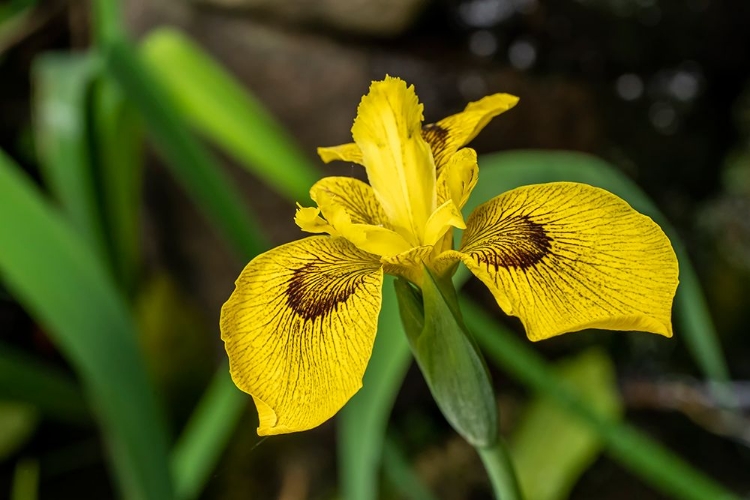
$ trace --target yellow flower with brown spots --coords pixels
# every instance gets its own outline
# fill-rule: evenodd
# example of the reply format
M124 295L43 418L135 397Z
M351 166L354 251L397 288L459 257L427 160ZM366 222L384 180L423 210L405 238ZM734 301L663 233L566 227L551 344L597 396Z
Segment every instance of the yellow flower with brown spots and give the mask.
M358 390L372 350L381 305L383 273L401 276L420 286L424 265L437 275L452 273L462 261L491 291L505 313L519 317L532 341L587 328L647 331L671 337L671 306L678 282L678 264L668 238L651 219L634 211L626 202L604 190L583 184L563 182L526 186L504 193L477 208L465 222L461 211L478 179L477 153L466 146L492 118L516 105L517 97L498 93L469 104L464 111L429 125L423 125L423 107L412 88L396 77L374 83L360 104L352 129L353 143L317 150L324 161L341 160L364 165L370 184L348 177L326 177L311 187L311 197L318 206L298 209L295 221L303 231L321 234L283 245L252 259L238 278L235 291L222 309L221 328L235 385L252 396L259 412L259 435L270 435L312 429L332 417ZM464 229L460 247L454 251L452 228Z

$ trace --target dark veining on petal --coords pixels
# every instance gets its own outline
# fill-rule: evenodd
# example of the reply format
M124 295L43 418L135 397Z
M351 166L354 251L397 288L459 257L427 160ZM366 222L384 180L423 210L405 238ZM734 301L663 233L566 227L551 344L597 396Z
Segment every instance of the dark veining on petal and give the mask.
M518 215L503 219L494 227L491 233L483 236L482 248L470 252L478 262L494 267L496 271L501 267L525 270L533 267L552 252L552 239L545 230L543 225L533 221L526 215Z
M330 263L320 262L309 262L294 271L287 284L286 294L288 306L301 318L312 321L325 316L338 310L339 306L347 301L365 281L368 269L355 268L354 266L346 266L332 271Z
M449 131L445 128L435 123L424 125L422 129L422 137L427 142L431 149L433 154L435 163L438 167L443 164L443 162L449 137Z
M449 134L447 129L435 123L424 125L422 129L422 138L431 146L433 150L438 149L444 149Z

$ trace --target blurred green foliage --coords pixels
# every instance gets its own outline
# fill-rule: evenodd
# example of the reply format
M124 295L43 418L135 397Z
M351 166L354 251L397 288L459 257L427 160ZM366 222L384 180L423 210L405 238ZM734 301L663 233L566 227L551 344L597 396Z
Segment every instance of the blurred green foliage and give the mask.
M579 476L591 465L603 449L603 442L590 428L581 422L573 419L548 396L540 395L531 401L520 418L520 422L512 437L511 448L514 464L526 500L561 500L567 497ZM623 410L616 383L615 367L604 350L592 348L560 363L554 368L560 380L574 388L594 411L613 421L619 420Z

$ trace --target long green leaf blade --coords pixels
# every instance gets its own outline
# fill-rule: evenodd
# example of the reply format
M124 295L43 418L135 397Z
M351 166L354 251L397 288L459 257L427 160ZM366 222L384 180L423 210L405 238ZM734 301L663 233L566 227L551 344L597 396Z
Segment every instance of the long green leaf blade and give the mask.
M171 98L131 46L127 42L119 40L108 44L105 53L105 66L131 101L139 110L145 119L149 131L158 150L162 153L175 176L183 185L202 210L241 254L245 258L252 257L268 247L261 235L257 223L244 206L240 195L227 176L215 162L206 150L191 134L174 105Z
M697 364L708 379L717 383L718 388L729 380L729 371L702 292L688 254L678 235L658 209L636 185L612 166L600 159L580 153L556 151L517 151L480 157L480 179L465 209L467 214L480 204L508 190L524 185L547 182L564 181L582 182L606 189L626 200L635 209L652 217L662 228L671 240L680 264L680 283L675 300L676 311L681 329L677 333L678 338L683 338ZM717 392L724 402L731 404L731 399L723 392Z
M123 289L131 293L135 290L139 263L139 217L141 206L141 186L143 163L143 137L141 121L120 90L109 77L101 77L94 84L92 90L92 119L91 134L93 145L93 164L95 169L104 226L105 240L114 273Z
M318 180L319 174L286 133L260 103L231 76L196 45L184 35L174 29L160 29L151 33L143 43L142 53L152 72L170 94L182 115L199 131L235 157L243 166L262 179L278 192L293 201L307 201L310 187Z
M104 235L96 193L96 184L88 137L87 99L97 71L97 60L89 54L53 54L41 55L35 62L33 68L33 78L35 86L34 113L37 150L46 184L72 223L78 230L101 255L105 254Z
M230 377L228 367L225 362L217 371L209 387L191 416L187 426L173 449L172 456L172 469L175 482L176 499L191 500L198 497L222 451L228 442L248 401L248 397L237 389Z
M127 307L117 291L103 264L92 250L43 199L31 183L6 155L0 154L0 272L10 291L45 328L78 372L89 393L110 446L120 486L126 499L169 500L172 496L166 449L166 436L160 411L135 343L135 328Z

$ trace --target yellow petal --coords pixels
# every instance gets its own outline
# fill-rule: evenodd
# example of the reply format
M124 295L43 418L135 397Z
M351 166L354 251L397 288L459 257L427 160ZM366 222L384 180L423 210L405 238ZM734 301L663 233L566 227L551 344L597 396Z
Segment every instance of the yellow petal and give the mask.
M626 202L604 190L583 184L569 183L551 183L523 187L507 192L480 206L469 217L461 248L461 259L474 274L487 285L504 311L521 319L531 340L540 340L564 333L589 328L646 331L671 337L671 306L678 282L678 264L669 240L651 219L633 210Z
M426 245L435 245L442 236L452 227L463 229L466 227L460 210L452 200L447 200L439 207L435 211L427 222L425 229L425 234L423 240Z
M382 272L381 264L343 239L324 236L314 236L278 247L255 258L245 268L236 282L236 289L221 310L221 332L229 358L232 378L239 388L253 396L259 413L259 435L269 435L300 431L315 427L332 417L361 386L362 377L371 354L381 302Z
M435 168L429 146L421 137L422 106L418 101L413 86L407 87L404 81L396 78L386 77L385 81L373 82L367 95L362 98L352 130L354 141L359 146L370 183L378 200L394 229L401 234L415 246L419 244L425 223L436 207Z
M336 234L335 230L327 221L320 217L320 209L313 207L302 207L299 203L295 215L295 222L303 231L313 233L321 233Z
M310 197L317 203L323 214L330 223L335 212L342 210L349 215L351 223L361 224L384 225L388 224L386 215L374 194L371 186L357 179L349 177L339 177L334 176L322 178L310 190Z
M319 156L326 164L336 160L355 163L363 165L362 154L358 146L354 143L348 143L343 145L328 147L319 147L317 150Z
M430 145L438 171L447 163L453 153L473 140L492 118L514 107L518 101L518 97L507 94L494 94L468 104L463 112L455 114L445 118L434 124L426 125L423 129L422 134L424 138Z
M370 186L363 182L353 178L343 177L326 177L314 185L310 192L312 198L318 205L326 219L335 229L337 233L348 239L359 248L367 252L383 256L392 256L408 250L411 246L400 234L390 229L387 219Z
M450 199L461 209L468 200L470 195L478 180L478 168L476 152L470 148L463 148L452 155L446 165L440 172L437 182L437 187L438 203L442 203L446 200Z

